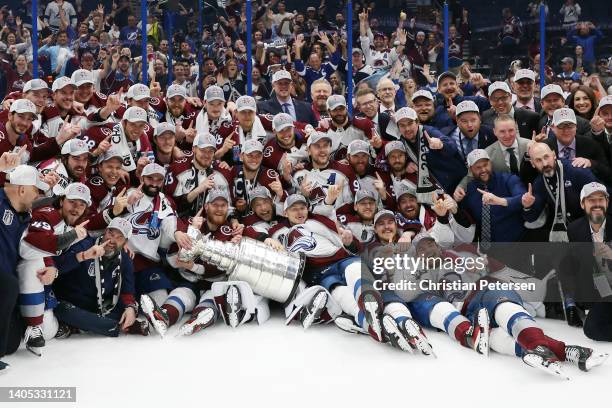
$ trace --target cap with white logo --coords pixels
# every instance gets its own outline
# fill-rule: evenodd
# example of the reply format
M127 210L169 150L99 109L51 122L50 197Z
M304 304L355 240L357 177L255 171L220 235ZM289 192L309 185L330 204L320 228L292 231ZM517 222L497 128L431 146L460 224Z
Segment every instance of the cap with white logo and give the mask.
M130 222L124 218L117 217L112 219L110 223L108 224L107 229L115 229L121 232L125 239L130 239L132 235L132 226Z
M401 141L396 140L394 141L388 142L385 146L385 156L388 156L391 152L395 151L399 151L406 152L406 149L404 145Z
M507 82L497 81L488 86L488 95L490 96L496 91L500 90L506 93L510 94L511 92Z
M244 95L239 97L236 101L236 110L239 112L247 110L252 110L250 111L256 112L257 111L257 107L255 99L253 97L246 95Z
M416 249L423 240L427 239L435 242L436 241L434 237L430 234L428 232L424 231L419 233L413 238L411 242L415 249Z
M529 69L520 69L516 71L514 79L515 82L520 80L523 79L528 79L535 82L535 72Z
M194 139L193 144L194 147L203 148L211 147L216 148L216 140L214 136L209 133L198 133Z
M27 165L19 165L7 174L8 182L13 185L28 186L35 186L39 189L45 191L49 190L49 186L40 179L37 169L31 166Z
M348 155L355 155L359 153L364 153L368 155L370 154L370 143L366 141L357 139L349 143L347 150Z
M10 112L19 113L31 113L35 116L37 113L36 107L34 103L27 99L19 99L11 104L10 108Z
M64 143L61 149L61 155L79 156L83 154L89 153L89 146L84 140L80 139L71 139Z
M416 186L415 186L411 183L401 182L394 188L396 197L396 200L399 202L400 199L403 195L408 194L414 197L417 197Z
M119 149L114 147L111 147L111 148L101 155L98 160L98 163L104 162L114 158L119 158L123 163L123 157Z
M277 114L273 117L272 125L274 132L279 132L284 129L290 127L294 127L293 117L286 113L282 112Z
M325 132L315 131L313 132L312 132L308 138L307 143L307 147L312 146L310 145L314 144L323 139L326 139L330 141L331 144L332 140L331 137Z
M478 113L480 112L478 107L475 102L474 102L470 100L465 100L456 105L456 115L457 117L466 112L474 112Z
M483 149L474 149L469 153L467 157L467 161L468 167L469 167L473 166L476 162L482 159L485 159L490 160L490 158L487 152Z
M142 172L142 176L150 176L156 174L157 174L161 175L165 177L166 173L166 171L164 167L156 163L148 163L144 168Z
M395 112L394 117L396 123L404 119L417 120L418 117L416 112L414 109L407 107L403 107Z
M576 116L573 110L569 108L561 108L554 111L553 116L552 122L555 127L563 123L570 123L577 124Z
M395 221L395 215L392 211L385 209L382 210L377 212L375 216L373 222L375 226L378 222L380 220L383 218L391 218Z
M256 151L263 152L264 146L256 139L249 139L244 142L242 146L242 153L247 154L251 153Z
M283 69L280 70L275 72L272 77L272 83L274 83L281 80L287 80L291 81L292 79L290 72L287 71Z
M327 109L330 111L334 110L339 107L347 107L347 103L345 97L342 95L330 95L326 101Z
M601 109L605 106L607 106L612 105L612 95L606 95L608 96L604 96L600 101L598 105L598 108Z
M169 99L175 96L180 96L183 98L187 98L187 91L185 87L181 85L175 84L168 86L166 93L166 98Z
M254 188L248 193L251 205L252 205L254 200L257 198L265 198L272 199L271 193L270 192L268 188L264 186L258 186Z
M41 90L45 89L45 91L49 89L47 84L44 80L40 79L33 79L26 82L23 88L23 93L26 93L30 91Z
M154 133L154 137L156 137L164 133L165 132L171 132L172 134L176 134L176 127L172 123L166 122L161 122L163 123L159 123L155 129Z
M582 188L580 195L580 201L584 200L586 198L592 194L596 192L600 192L604 194L606 197L609 197L609 194L606 188L603 184L596 182L591 182L589 183L584 185Z
M225 96L222 88L218 87L220 86L212 85L214 86L210 86L206 89L204 98L207 102L211 102L216 100L220 100L224 102L225 102Z
M412 95L411 99L413 102L418 98L425 98L431 101L434 101L434 98L430 91L421 89L422 90L418 90Z
M213 189L208 191L208 193L206 197L205 203L210 203L214 201L219 198L223 199L229 203L230 201L227 194L225 190L219 189Z
M94 84L95 82L93 77L93 73L91 71L84 69L79 69L75 71L74 71L71 77L72 82L78 87L85 84L89 83L90 84Z
M377 192L375 191L363 188L361 188L355 193L355 197L354 202L356 204L365 199L369 199L373 200L377 202L379 197Z
M544 86L541 90L541 99L545 99L548 95L553 94L557 94L562 97L563 97L563 91L561 87L557 84L551 84Z
M55 80L52 85L52 92L55 92L69 85L73 87L76 87L74 83L73 83L71 79L65 76L63 76L56 79Z
M131 85L126 94L126 98L133 99L139 101L145 99L150 98L150 90L147 85L138 83L138 84Z
M72 183L67 186L64 190L64 195L66 199L73 200L80 200L85 202L89 207L92 203L90 189L84 184L76 182L78 183Z
M138 122L147 122L148 118L147 116L147 112L143 109L139 107L135 106L131 106L125 111L123 115L123 119L133 123Z
M303 203L307 206L308 202L304 196L300 194L292 194L287 197L287 198L284 203L284 207L283 207L285 211L295 204L298 203Z

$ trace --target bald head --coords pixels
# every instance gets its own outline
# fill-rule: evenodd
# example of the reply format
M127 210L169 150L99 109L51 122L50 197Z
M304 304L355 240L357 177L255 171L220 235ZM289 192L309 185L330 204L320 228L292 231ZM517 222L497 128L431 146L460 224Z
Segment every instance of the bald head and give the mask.
M542 174L547 177L552 177L555 173L555 166L556 156L554 152L547 144L543 143L533 143L529 148L529 154L532 165Z

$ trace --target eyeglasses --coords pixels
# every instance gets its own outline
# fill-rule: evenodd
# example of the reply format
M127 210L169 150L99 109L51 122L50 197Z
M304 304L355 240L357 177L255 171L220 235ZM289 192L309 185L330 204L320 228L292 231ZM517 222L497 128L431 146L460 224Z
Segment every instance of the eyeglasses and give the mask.
M368 101L360 103L361 106L374 106L377 101L377 99L372 99Z

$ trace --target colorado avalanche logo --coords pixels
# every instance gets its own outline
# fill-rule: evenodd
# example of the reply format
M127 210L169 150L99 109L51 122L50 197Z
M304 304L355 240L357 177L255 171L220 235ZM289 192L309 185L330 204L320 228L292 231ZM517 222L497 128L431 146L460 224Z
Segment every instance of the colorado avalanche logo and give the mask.
M103 185L104 181L103 181L102 177L98 176L93 176L90 181L91 185L95 186L99 186Z
M271 157L273 150L272 146L266 146L263 152L263 156L266 157Z
M285 237L285 247L291 252L306 252L311 251L316 248L317 243L312 233L303 227L298 225L292 228Z
M155 240L160 237L160 228L150 228L149 221L146 212L139 212L132 215L129 219L132 226L133 234L136 235L146 235L149 240Z

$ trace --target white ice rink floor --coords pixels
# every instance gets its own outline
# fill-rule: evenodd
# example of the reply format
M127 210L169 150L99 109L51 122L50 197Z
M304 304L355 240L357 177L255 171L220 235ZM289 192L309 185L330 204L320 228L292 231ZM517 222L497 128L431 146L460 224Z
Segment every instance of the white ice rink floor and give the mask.
M175 338L176 327L172 328L163 341L156 334L146 337L122 335L118 338L104 338L87 334L75 335L68 339L48 341L41 359L22 349L5 359L12 368L0 378L0 386L77 386L77 403L29 403L1 404L20 407L89 407L116 408L165 407L259 407L272 408L385 407L534 407L549 408L593 406L610 406L612 384L612 359L587 374L566 363L563 367L572 380L564 381L527 366L518 358L493 353L486 359L452 341L443 333L427 332L438 359L403 353L386 345L376 343L368 337L348 334L332 326L317 326L305 331L296 323L285 327L280 316L274 316L262 326L251 323L235 330L220 324L187 338ZM612 343L597 343L586 339L581 330L568 327L564 322L540 319L539 323L548 335L572 344L579 344L612 353Z

